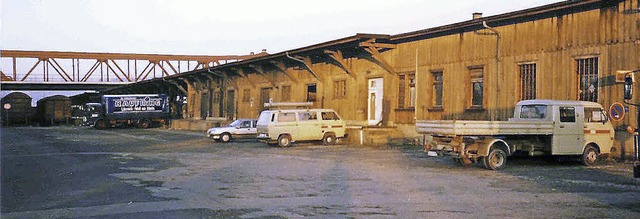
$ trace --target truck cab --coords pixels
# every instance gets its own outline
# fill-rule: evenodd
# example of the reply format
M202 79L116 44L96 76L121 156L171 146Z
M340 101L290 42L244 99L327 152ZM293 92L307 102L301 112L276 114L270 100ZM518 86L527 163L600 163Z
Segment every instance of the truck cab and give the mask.
M528 120L532 120L549 121L553 122L553 135L551 141L551 155L568 155L581 154L589 147L594 147L597 153L609 153L613 144L614 134L614 130L604 110L601 105L596 103L583 101L532 100L518 102L514 111L514 118L509 121Z
M525 100L515 104L513 117L506 121L474 121L452 120L420 120L415 123L418 133L432 136L434 140L424 145L429 156L439 156L444 155L453 156L465 164L476 162L482 162L486 168L494 170L504 168L507 156L517 155L538 156L581 156L584 165L594 165L601 155L608 155L613 148L614 130L602 106L598 103L582 101L548 100Z
M90 126L94 125L96 121L104 115L104 111L101 103L85 103L83 107L83 125Z

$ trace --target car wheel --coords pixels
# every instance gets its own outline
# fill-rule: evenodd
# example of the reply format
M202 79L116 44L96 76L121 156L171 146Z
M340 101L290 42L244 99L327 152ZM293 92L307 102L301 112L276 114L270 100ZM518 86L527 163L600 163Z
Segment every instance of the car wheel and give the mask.
M323 144L326 145L335 145L336 141L336 138L334 134L330 133L326 134L325 134L323 138Z
M231 139L232 138L230 134L228 133L224 133L220 136L220 140L223 142L229 142Z
M289 147L291 144L291 137L288 135L281 135L278 139L278 145L281 147Z
M493 147L495 148L491 148L490 152L489 152L488 156L484 157L481 158L485 168L487 169L494 170L498 170L502 169L506 166L507 156L503 149Z
M597 163L598 159L598 154L597 150L594 146L590 145L588 145L584 150L582 157L582 161L584 165L589 166L595 165Z

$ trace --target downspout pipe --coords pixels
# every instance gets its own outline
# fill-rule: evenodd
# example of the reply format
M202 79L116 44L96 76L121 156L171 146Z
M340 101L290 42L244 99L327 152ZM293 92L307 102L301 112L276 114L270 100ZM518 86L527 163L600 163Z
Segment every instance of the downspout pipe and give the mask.
M308 64L302 60L295 58L289 55L288 50L286 53L285 51L286 56L291 59L295 61L297 61L303 64L313 75L316 79L321 80L318 76L313 70L310 66L306 65Z
M500 34L495 28L488 26L486 21L483 21L482 24L485 28L493 32L492 36L493 35L495 35L497 40L496 47L496 53L495 51L496 57L496 77L495 81L496 85L496 107L500 102L500 91L501 91L500 87L501 87L499 83L500 81L501 74L500 73L500 46L501 36ZM492 114L492 120L497 120L495 114L496 113Z

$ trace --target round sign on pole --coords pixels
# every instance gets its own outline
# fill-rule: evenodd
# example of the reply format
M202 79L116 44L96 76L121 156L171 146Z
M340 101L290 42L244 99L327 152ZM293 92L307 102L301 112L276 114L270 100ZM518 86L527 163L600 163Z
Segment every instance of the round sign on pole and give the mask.
M12 107L10 103L5 103L3 106L4 109L7 110L11 109L11 107Z
M625 114L625 108L623 104L619 102L615 102L610 106L609 113L610 116L613 121L620 121L624 118Z

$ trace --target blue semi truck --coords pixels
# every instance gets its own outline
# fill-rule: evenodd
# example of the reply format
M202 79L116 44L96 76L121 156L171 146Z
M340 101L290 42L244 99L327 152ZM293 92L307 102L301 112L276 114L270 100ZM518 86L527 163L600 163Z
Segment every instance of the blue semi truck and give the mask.
M111 127L132 127L146 128L163 125L167 123L170 116L170 110L168 98L165 94L135 94L131 95L103 95L101 98L101 103L89 103L85 104L84 109L85 113L84 118L84 124L92 126L98 129L103 129Z

